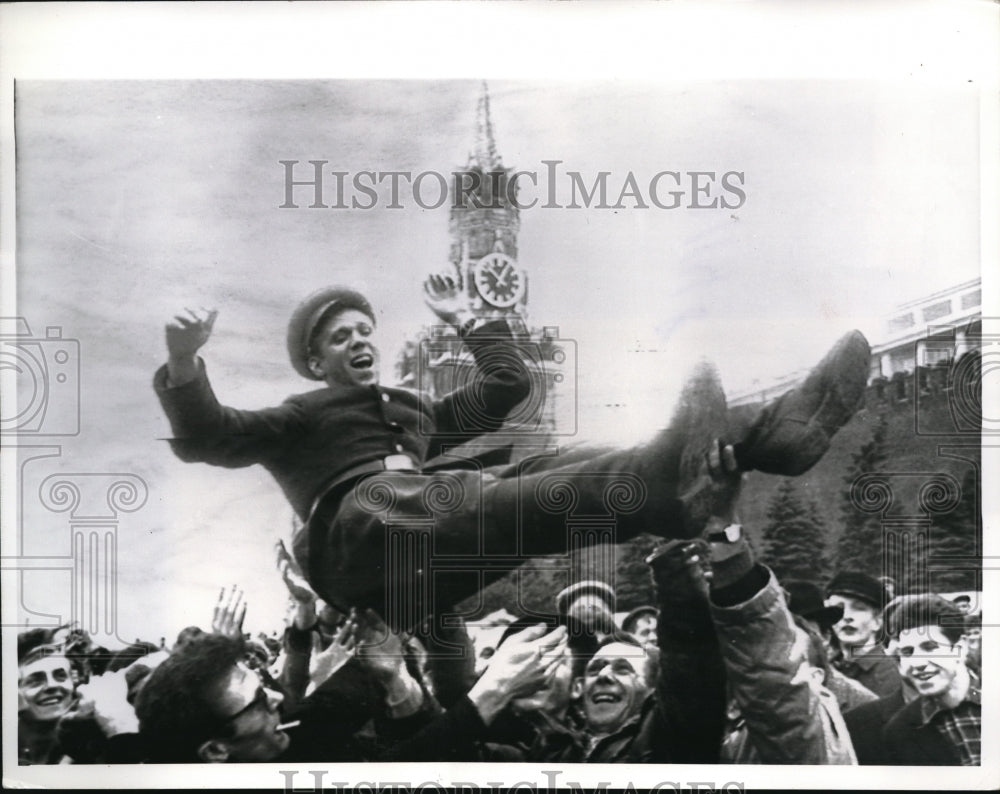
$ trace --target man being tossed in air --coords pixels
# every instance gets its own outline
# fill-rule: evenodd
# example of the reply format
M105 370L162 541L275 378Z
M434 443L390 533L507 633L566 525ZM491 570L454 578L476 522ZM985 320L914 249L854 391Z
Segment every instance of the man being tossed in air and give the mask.
M475 373L470 382L436 402L425 395L379 384L379 350L373 342L377 316L366 298L350 288L329 288L310 295L294 312L288 330L288 352L296 372L324 385L267 410L245 411L219 405L197 352L210 337L217 313L192 313L167 326L168 363L157 372L154 385L173 429L172 447L179 458L233 468L260 463L271 473L306 526L294 540L294 554L318 595L338 607L375 608L394 629L405 629L472 594L532 556L567 551L567 513L599 515L615 509L620 542L646 530L675 538L698 535L712 509L705 455L713 439L731 437L721 384L707 367L686 392L670 425L647 444L628 450L584 450L540 456L503 468L423 471L426 460L440 452L432 441L443 434L454 444L500 429L509 413L529 395L532 381L504 321L463 322L460 290L450 277L431 277L426 286L428 303L442 321L454 326L475 360ZM734 453L740 468L794 476L807 470L825 453L832 435L852 416L865 388L869 351L863 336L855 332L844 336L801 386L765 408L753 423L739 431ZM482 576L440 576L427 565L430 553L439 559L472 559ZM564 482L573 489L572 505L559 500ZM709 428L697 417L715 417Z

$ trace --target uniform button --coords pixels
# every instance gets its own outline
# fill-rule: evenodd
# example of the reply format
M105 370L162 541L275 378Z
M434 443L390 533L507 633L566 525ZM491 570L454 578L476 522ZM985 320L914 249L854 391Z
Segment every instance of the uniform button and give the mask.
M396 444L395 447L395 451L398 452L403 452L404 448L401 444Z
M390 401L390 397L387 393L383 392L382 394L381 392L381 400L384 402L388 402Z

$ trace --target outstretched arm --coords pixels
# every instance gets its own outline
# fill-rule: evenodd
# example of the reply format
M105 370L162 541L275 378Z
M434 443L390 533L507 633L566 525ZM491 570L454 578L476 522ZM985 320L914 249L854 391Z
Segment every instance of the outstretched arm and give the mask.
M648 759L688 763L716 763L725 725L726 681L725 668L709 606L709 583L712 578L710 545L701 539L671 541L660 547L648 559L656 586L660 613L657 627L660 663L656 694L661 717L651 746L670 754L665 758ZM733 520L742 481L731 446L722 447L716 440L707 455L706 494L712 512L725 518L723 526Z
M725 722L726 682L724 666L707 600L708 586L705 576L709 553L707 544L699 540L674 540L659 549L648 559L656 586L660 613L657 628L660 668L658 673L656 693L660 716L649 745L653 752L666 754L648 760L678 763L716 763Z
M317 622L316 606L318 597L307 581L285 545L283 540L279 540L276 545L276 562L278 570L289 594L295 603L295 610L294 623L296 628L302 631L311 631Z
M822 705L803 671L808 640L795 626L778 583L771 571L756 563L743 531L735 523L735 497L739 489L739 475L731 447L719 450L715 444L709 458L709 469L716 487L715 513L704 533L710 542L710 602L730 689L742 712L750 741L762 763L790 763L811 764L830 763ZM733 498L726 499L727 488Z
M292 624L286 627L283 640L285 661L278 680L295 703L304 696L310 681L310 665L315 634L313 630L317 621L316 604L317 596L305 580L283 542L276 543L277 566L286 587L295 604L295 614Z
M205 366L196 353L209 340L218 312L204 309L177 315L166 325L167 363L155 373L153 384L172 429L171 445L176 455L186 461L199 461L233 468L258 463L283 450L303 432L303 417L300 408L289 400L279 407L255 411L239 410L220 405L209 383Z

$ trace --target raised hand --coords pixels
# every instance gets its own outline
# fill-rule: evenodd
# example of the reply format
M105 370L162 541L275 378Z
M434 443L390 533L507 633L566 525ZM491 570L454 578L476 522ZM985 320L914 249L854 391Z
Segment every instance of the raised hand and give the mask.
M221 588L219 598L213 611L212 628L213 632L234 638L241 638L243 634L242 627L248 605L244 599L244 593L234 585L230 591L227 599L225 587Z
M276 565L285 585L293 599L300 604L307 604L314 607L318 597L315 591L311 588L286 547L283 540L279 540L276 545Z
M196 352L208 341L219 311L202 309L197 312L190 309L185 309L186 314L179 314L165 326L166 342L168 353L168 376L172 385L181 385L195 378L197 372Z
M462 293L462 280L460 275L457 271L454 275L446 273L430 275L424 282L425 302L432 311L444 322L457 328L462 324L469 315L469 311L466 300Z
M736 522L736 506L741 490L743 476L737 465L733 445L724 446L716 439L712 443L707 456L708 473L712 481L711 495L712 515L731 523Z
M483 721L487 724L512 700L532 694L550 681L561 664L567 663L568 638L565 627L560 626L546 635L546 625L540 625L527 628L509 637L503 642L489 661L487 668L469 694L469 698L476 706Z
M197 312L186 308L186 314L175 315L174 321L166 324L166 340L169 356L174 357L180 357L193 356L209 339L218 314L217 310L202 309Z
M651 566L660 600L681 600L696 597L707 597L712 578L711 559L711 548L708 542L701 539L691 540L672 540L659 547L646 558L645 562Z
M310 682L306 692L307 696L320 687L353 657L357 650L357 638L358 624L353 617L346 621L338 630L329 646L321 650L315 647L311 658L310 669ZM314 635L314 643L321 641L319 635Z

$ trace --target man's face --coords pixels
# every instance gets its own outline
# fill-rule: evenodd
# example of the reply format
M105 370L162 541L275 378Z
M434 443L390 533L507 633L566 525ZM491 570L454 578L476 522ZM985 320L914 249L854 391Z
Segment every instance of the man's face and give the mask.
M568 647L563 650L563 658L546 685L529 696L513 700L511 704L514 711L518 713L541 711L556 719L561 719L569 705L573 679L572 668L572 655Z
M622 643L610 643L598 650L586 666L583 680L582 705L588 728L601 733L610 733L618 729L632 716L638 712L649 691L649 686L645 678L646 654L644 650L633 645Z
M606 632L610 631L614 624L613 615L608 604L601 596L591 593L587 593L576 598L569 606L567 610L567 616L579 620L587 630Z
M657 646L657 616L650 614L639 616L636 620L631 633L644 645Z
M314 374L321 377L329 386L364 386L377 384L379 379L379 352L373 343L374 323L365 313L352 309L347 309L331 316L315 334L310 350L309 367Z
M19 693L29 713L35 720L44 721L56 720L68 712L73 705L74 697L74 687L68 660L62 656L47 656L22 665L19 670Z
M826 601L827 606L843 605L844 611L843 616L840 621L833 626L833 630L842 645L848 647L855 647L864 646L872 642L882 625L880 613L876 607L863 600L851 596L836 594L832 594Z
M961 642L953 645L938 626L923 626L901 631L899 638L891 643L890 650L898 659L900 672L903 678L909 682L921 697L937 697L947 692L964 666L963 648Z
M205 744L213 746L205 760L237 762L264 762L276 759L288 746L290 738L285 732L275 730L280 723L279 707L284 698L282 694L264 687L259 676L240 662L223 681L212 703L213 711L230 726L231 734L225 738L212 740Z

